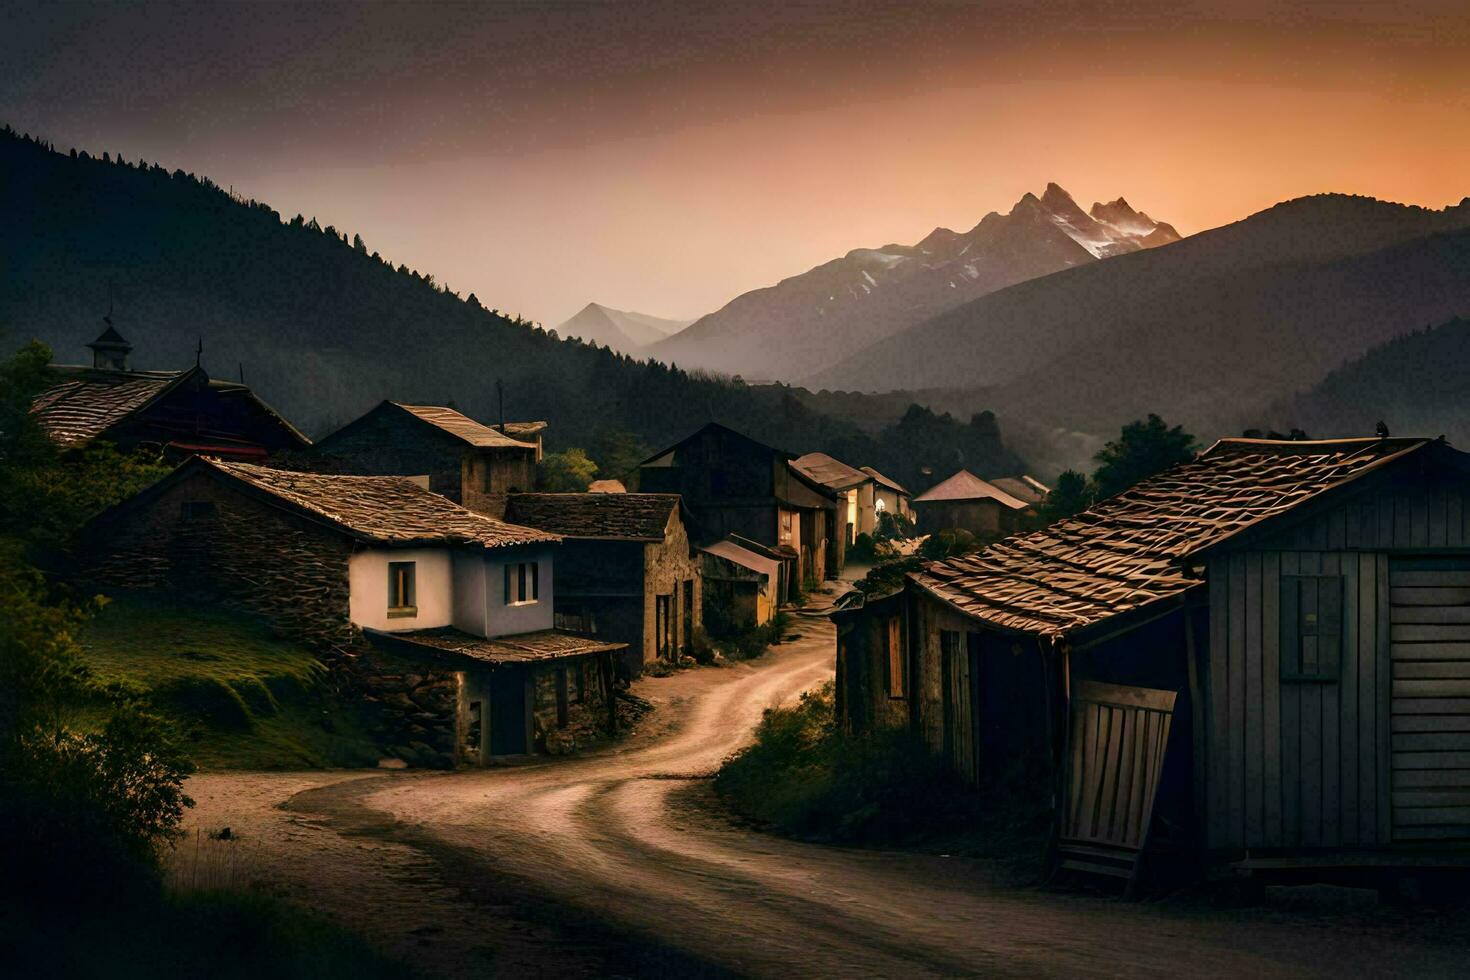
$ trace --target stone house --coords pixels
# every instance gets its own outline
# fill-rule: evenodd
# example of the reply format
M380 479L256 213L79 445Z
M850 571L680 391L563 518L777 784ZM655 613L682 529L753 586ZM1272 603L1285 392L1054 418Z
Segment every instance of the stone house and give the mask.
M195 457L149 488L99 516L88 528L86 565L101 585L154 589L227 603L259 614L287 635L313 643L385 714L388 739L414 764L482 764L491 758L553 748L562 731L572 726L605 728L611 720L612 658L623 646L553 628L556 534L510 524L472 512L406 479L308 473Z
M672 660L688 649L703 617L702 571L692 549L684 510L677 495L642 493L587 493L517 493L508 498L507 521L556 533L562 540L556 565L556 625L628 644L624 669L631 676L641 672L643 665L656 659Z
M1033 504L963 469L912 499L918 532L928 534L951 528L965 529L977 535L990 536L1009 533L1017 528L1021 517L1033 508Z
M1019 781L1055 790L1058 859L1067 867L1135 878L1146 855L1168 849L1248 873L1348 871L1372 880L1418 867L1470 867L1470 785L1464 765L1470 740L1470 457L1439 440L1386 437L1319 441L1224 439L1197 456L1069 519L909 573L903 592L836 614L843 723L856 732L894 725L912 728L964 779L986 786Z
M705 603L728 621L727 628L738 630L766 624L774 618L780 606L782 567L780 559L741 545L736 539L729 538L700 548L703 563L702 573ZM713 625L714 614L709 614Z
M836 520L845 547L851 547L860 533L872 534L876 524L876 513L874 507L875 481L868 473L850 466L825 453L815 452L805 454L793 460L791 465L805 476L832 492L837 498Z
M198 453L243 460L259 460L276 453L307 448L311 442L244 384L213 379L198 364L184 371L137 371L129 363L132 346L111 325L89 346L95 355L92 366L51 364L48 371L52 383L33 400L30 413L55 443L67 448L79 448L98 440L110 442L125 452L147 446L159 449L174 458Z
M508 494L535 489L536 463L541 457L544 422L505 423L504 430L482 424L449 407L403 404L386 400L362 416L319 440L309 453L294 455L283 461L284 465L326 473L407 477L465 507L496 518L503 517Z
M844 561L844 539L838 522L838 503L835 493L792 466L795 455L759 442L718 423L709 423L693 434L646 459L636 472L640 491L679 494L694 520L700 546L710 544L735 533L768 548L788 549L794 567L788 579L791 587L814 587L824 579L839 577Z

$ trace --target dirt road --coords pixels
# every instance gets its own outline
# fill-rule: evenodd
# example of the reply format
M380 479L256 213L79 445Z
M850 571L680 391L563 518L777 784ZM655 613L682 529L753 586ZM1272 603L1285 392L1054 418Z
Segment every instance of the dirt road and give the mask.
M832 637L826 621L803 620L801 637L754 663L640 681L640 692L659 703L656 726L604 754L494 770L445 774L206 775L193 781L197 823L208 828L226 823L257 843L256 876L375 935L388 946L445 975L558 975L938 976L943 975L1107 976L1450 975L1463 971L1465 951L1443 938L1432 913L1389 913L1372 907L1305 911L1281 906L1221 912L1170 904L1137 905L1065 892L1005 889L984 862L894 853L854 851L782 840L732 825L709 812L706 776L746 739L764 707L795 696L831 675Z

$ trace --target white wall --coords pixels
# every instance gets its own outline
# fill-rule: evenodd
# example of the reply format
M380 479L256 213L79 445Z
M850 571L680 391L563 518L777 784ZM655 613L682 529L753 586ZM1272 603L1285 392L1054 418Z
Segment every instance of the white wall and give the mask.
M553 562L554 548L550 546L528 546L487 551L485 561L484 589L486 614L486 635L491 637L508 635L552 628L554 624L553 603ZM506 565L532 561L538 562L539 600L532 603L506 605L504 601L504 578Z
M453 622L454 593L452 579L450 550L446 548L380 549L360 550L349 559L350 619L358 626L388 631L399 631L447 626ZM410 561L415 563L415 599L417 615L388 618L389 586L389 562Z
M483 552L458 550L453 553L453 626L470 634L481 636L485 635L486 615L486 571Z

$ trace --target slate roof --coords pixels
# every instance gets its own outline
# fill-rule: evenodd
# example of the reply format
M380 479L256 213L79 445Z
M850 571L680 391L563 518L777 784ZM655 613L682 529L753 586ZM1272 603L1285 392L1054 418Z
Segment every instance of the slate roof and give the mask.
M833 491L844 491L867 482L872 478L863 471L850 466L825 453L813 452L801 456L792 461L791 465L810 479Z
M895 491L900 494L907 496L909 492L900 484L870 466L863 466L860 469L874 479L874 481Z
M678 494L629 493L532 493L512 494L508 499L506 515L508 520L549 531L568 538L642 541L663 541L670 514L680 505Z
M966 470L962 470L914 498L912 503L985 499L992 499L1009 508L1019 510L1027 508L1030 504Z
M551 629L493 638L478 637L451 627L395 632L367 630L374 638L425 647L495 665L546 662L599 653L625 649L627 644L602 641L566 631Z
M536 449L535 443L522 441L474 420L451 408L441 406L411 405L393 402L395 406L472 446L480 448L511 448ZM525 427L534 426L538 423L507 423L508 432L515 426L528 435L541 430L537 429L527 431Z
M1003 629L1059 637L1182 593L1202 583L1184 560L1259 523L1280 516L1326 492L1433 444L1428 439L1370 439L1325 441L1222 440L1190 462L1172 468L1080 514L1039 531L1013 536L972 555L931 563L908 577L919 587L963 613Z
M82 446L127 420L202 371L198 368L181 371L120 371L70 365L50 365L48 369L55 382L35 398L30 410L49 437L60 445L69 447ZM277 412L258 398L247 385L208 378L208 386L216 391L237 393L256 402L263 411L273 417L305 446L310 441Z
M200 457L184 466L203 465L306 513L325 520L363 540L384 544L474 544L488 548L558 541L559 537L553 533L500 521L469 510L402 477L329 475L293 471Z

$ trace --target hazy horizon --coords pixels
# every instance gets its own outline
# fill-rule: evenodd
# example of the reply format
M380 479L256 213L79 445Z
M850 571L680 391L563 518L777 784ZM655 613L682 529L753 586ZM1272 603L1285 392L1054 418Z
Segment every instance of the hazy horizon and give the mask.
M1470 12L1451 4L1361 4L1344 13L1303 5L1069 6L1044 14L1019 4L730 9L670 3L472 7L413 4L197 7L145 4L20 6L0 47L0 120L57 143L188 169L269 203L287 217L300 212L365 238L369 247L497 308L555 325L592 302L663 317L693 320L749 289L768 285L858 247L915 242L939 224L960 230L1055 180L1083 205L1120 196L1187 235L1235 220L1285 199L1320 192L1357 193L1439 209L1470 194Z

